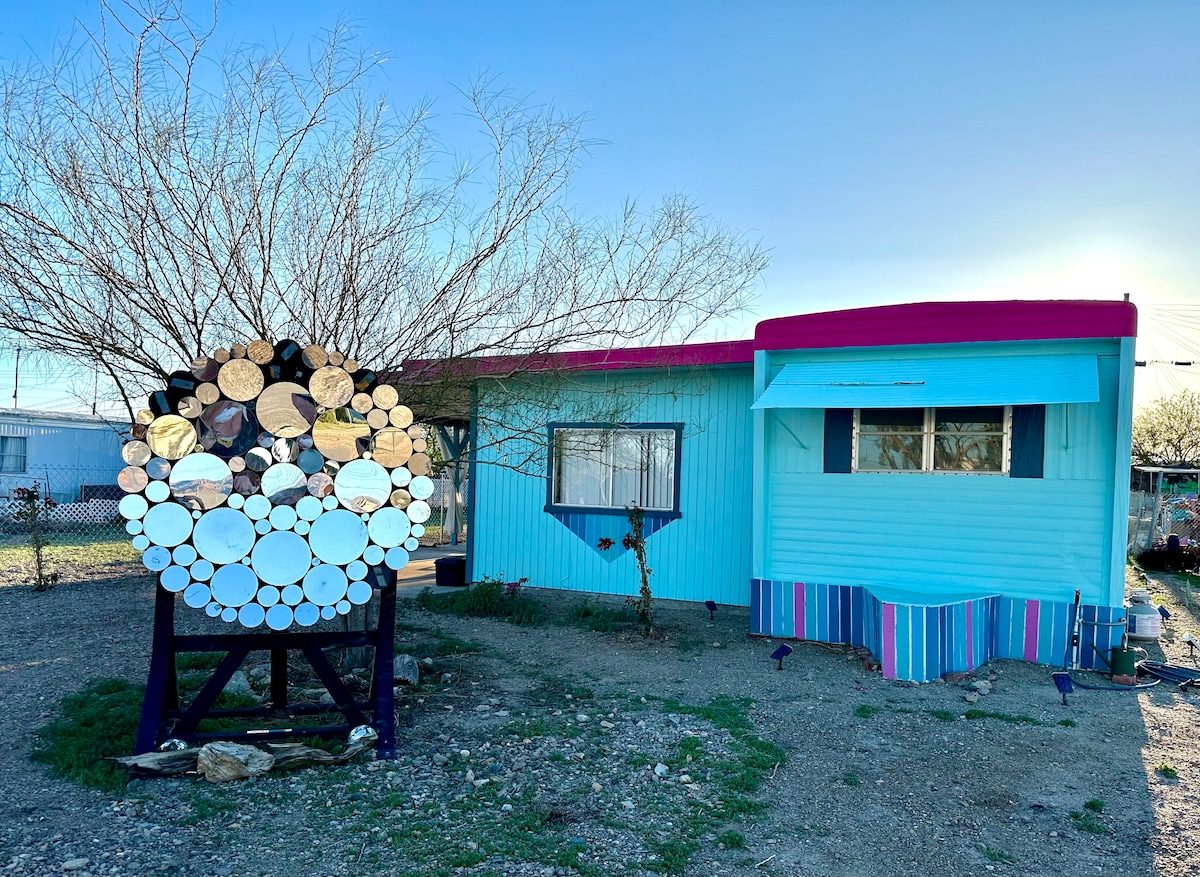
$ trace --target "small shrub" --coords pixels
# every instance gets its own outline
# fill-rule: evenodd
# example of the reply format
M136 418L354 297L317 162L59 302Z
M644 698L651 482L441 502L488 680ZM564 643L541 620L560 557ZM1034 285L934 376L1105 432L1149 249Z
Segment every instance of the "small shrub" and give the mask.
M1162 762L1156 766L1155 771L1161 776L1167 779L1178 779L1178 773L1176 769L1168 763Z
M1020 714L1015 715L1002 712L990 711L978 709L968 709L965 714L966 719L971 720L975 720L989 718L1013 724L1026 724L1041 725L1045 723L1033 717Z
M1072 811L1070 817L1073 823L1078 830L1088 833L1095 834L1103 834L1108 832L1107 826L1092 812L1076 811Z
M1105 803L1102 799L1093 798L1084 803L1084 808L1094 813L1102 813L1104 809Z
M851 770L844 774L843 779L844 784L851 787L858 787L861 783L861 779L859 775L856 771Z
M955 721L957 717L954 713L949 710L943 709L934 709L928 711L929 715L940 721L947 722Z
M516 625L539 625L543 619L543 612L537 601L521 593L520 589L523 579L510 594L509 584L498 579L484 579L466 589L451 593L435 594L428 587L417 595L417 602L420 607L430 611L446 614L500 618Z
M979 844L977 847L982 854L991 861L1003 864L1015 864L1017 860L1013 855L1003 850L991 847L985 844Z
M606 633L636 623L638 619L633 610L628 606L614 607L607 606L594 599L578 603L568 612L568 620L572 625L585 629Z
M13 490L13 495L18 505L12 513L12 519L18 524L28 528L34 563L33 590L38 592L48 590L59 581L59 573L50 571L45 551L49 543L43 528L45 516L58 505L49 495L42 496L39 482L35 480L29 488L18 487Z
M867 704L861 704L855 710L855 715L860 718L870 718L883 711L883 708L878 706Z
M744 835L740 832L735 830L727 830L717 835L717 842L722 845L727 849L744 849L746 843Z
M1077 727L1078 723L1074 720L1069 718L1065 718L1060 720L1059 720L1058 724L1061 726L1071 728Z

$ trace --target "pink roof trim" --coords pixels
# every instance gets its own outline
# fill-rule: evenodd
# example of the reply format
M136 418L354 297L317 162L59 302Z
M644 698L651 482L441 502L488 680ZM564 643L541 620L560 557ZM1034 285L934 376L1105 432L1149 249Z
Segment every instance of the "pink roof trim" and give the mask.
M932 302L854 309L779 318L759 322L755 332L755 348L761 350L804 349L1085 338L1136 337L1137 311L1131 302L1076 300L1034 300L1026 301Z
M514 370L524 371L563 370L568 371L679 367L752 363L754 355L754 342L749 340L726 342L717 342L637 348L618 348L607 350L571 351L533 356L503 356L482 358L475 361L480 375L499 375Z

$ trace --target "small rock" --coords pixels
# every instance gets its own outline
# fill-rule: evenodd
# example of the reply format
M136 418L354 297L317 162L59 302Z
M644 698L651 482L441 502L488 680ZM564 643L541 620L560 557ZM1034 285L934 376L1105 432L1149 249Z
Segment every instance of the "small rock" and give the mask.
M970 703L974 703L978 701L980 696L978 692L972 692L967 692L963 694L963 698L966 702Z
M1049 836L1052 837L1058 837L1059 833L1053 830L1049 832Z
M63 863L62 868L63 870L68 871L79 870L86 867L91 861L87 858L80 857L70 859ZM239 672L239 675L245 676Z
M621 802L623 808L630 810L635 809L635 803L630 799L626 799Z
M231 694L247 694L251 692L251 687L248 679L244 671L238 670L231 677L229 681L225 686L223 692Z
M721 648L722 644L719 642L713 642L712 644L713 648Z
M467 782L474 782L475 778L475 772L471 769L467 769L465 777Z
M507 803L501 806L502 812L511 812L513 809L513 805Z
M478 845L476 842L468 840L466 843L467 848L471 850L478 850Z
M466 749L461 749L458 753L461 757L468 758L471 754L470 750Z
M600 727L607 729L611 729L615 728L615 724L611 722L603 719L600 723Z
M692 781L691 775L685 773L679 776L679 782L683 784L690 784Z
M498 710L493 713L494 716L499 717L509 717L509 712L505 710Z
M431 657L424 658L422 663L426 666L433 666L434 662Z
M436 753L432 756L432 760L434 764L439 766L444 765L449 761L448 757L444 754L440 753Z
M597 792L602 791L602 787L600 783L594 781L591 785L592 791Z
M664 763L658 762L654 768L655 775L661 778L666 776L669 772L669 769Z
M482 778L480 779L476 779L472 781L474 786L477 788L480 788L489 783L491 781L487 778Z
M319 703L323 705L332 705L335 703L333 698L331 694L326 691L321 694L319 699Z
M451 683L453 678L451 673L443 673L441 677L441 684L446 685Z
M491 706L484 704L475 707L475 711L482 713L487 712L491 712Z
M590 717L586 714L582 713L578 713L575 717L576 721L580 723L585 723L590 721Z
M419 684L420 671L416 659L407 653L396 656L393 674L395 683L413 686Z

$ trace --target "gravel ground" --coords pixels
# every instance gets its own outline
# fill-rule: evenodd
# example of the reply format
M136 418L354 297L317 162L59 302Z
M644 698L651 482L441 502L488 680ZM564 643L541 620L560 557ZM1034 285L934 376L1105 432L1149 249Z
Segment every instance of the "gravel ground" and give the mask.
M1197 696L1163 686L1140 693L1079 691L1063 706L1045 667L997 661L967 679L918 686L886 681L843 649L803 643L777 672L768 640L748 640L746 611L723 606L712 625L705 610L686 604L658 604L663 640L550 625L523 629L496 621L435 615L402 604L402 647L417 653L452 636L478 645L477 653L438 655L422 670L427 683L407 697L398 758L214 786L192 778L138 781L114 797L60 780L29 758L38 728L56 715L58 701L97 675L142 680L148 666L153 582L131 565L82 565L50 593L34 594L11 569L0 571L0 744L9 752L0 780L0 874L355 874L440 873L532 875L649 873L684 866L687 874L1189 874L1198 872L1193 844L1198 822ZM719 696L748 699L753 733L787 754L749 797L766 805L756 812L723 812L720 777L744 750L743 738L694 711ZM1191 665L1182 635L1200 628L1170 579L1154 577L1149 585L1174 614L1152 655ZM692 847L682 843L689 817L706 817ZM551 612L580 598L547 593ZM1166 762L1179 774L1168 780L1154 769ZM180 610L179 620L190 625L200 613ZM1098 816L1083 806L1096 798L1104 803ZM997 715L968 720L970 707ZM967 703L980 682L988 692Z

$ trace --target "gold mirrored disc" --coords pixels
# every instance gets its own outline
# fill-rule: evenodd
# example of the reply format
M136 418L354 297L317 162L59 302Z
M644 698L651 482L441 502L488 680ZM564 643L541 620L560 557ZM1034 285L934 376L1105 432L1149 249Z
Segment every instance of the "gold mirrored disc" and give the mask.
M419 425L414 424L409 426L407 429L407 433L411 438L415 439L424 437L424 429Z
M218 385L226 397L238 401L248 401L255 398L263 389L265 381L261 368L252 361L244 359L232 359L222 365L218 378Z
M247 357L257 364L262 365L269 363L275 354L272 346L269 342L259 339L251 342L247 347Z
M429 475L431 471L431 460L426 454L420 453L414 453L407 463L407 467L414 476Z
M154 421L154 413L146 408L137 412L136 417L136 422L140 424L148 425Z
M220 364L206 356L200 356L193 360L191 366L191 372L198 380L205 381L211 381L215 379L219 370Z
M359 366L357 360L351 358L347 358L342 362L342 367L348 372L352 373L358 370Z
M192 451L197 443L197 435L193 424L185 418L178 415L165 415L154 420L147 428L147 443L154 453L168 460L178 460Z
M309 368L315 370L329 364L329 358L324 348L318 344L312 344L303 349L301 358L303 363Z
M149 478L144 469L136 465L124 467L118 474L117 479L118 486L126 493L137 493L144 489L149 482Z
M246 345L238 343L231 346L230 351L232 358L245 358L247 353L247 349Z
M124 461L131 466L143 466L148 462L152 455L151 449L145 442L136 440L126 443L121 450L121 454Z
M263 429L279 438L294 438L308 431L318 415L316 403L306 388L299 384L288 382L280 382L269 386L260 393L256 406L258 420Z
M412 441L405 431L395 428L383 428L376 433L372 442L372 454L375 461L390 469L402 466L408 461L412 454Z
M180 415L190 419L194 419L200 416L203 411L203 406L195 396L187 396L180 400L177 406L177 410Z
M344 369L334 366L325 366L315 371L309 381L309 391L318 404L330 409L342 407L349 403L354 393L354 384L352 378Z
M224 364L230 360L230 352L222 347L213 352L213 359L219 364Z
M365 393L355 393L350 402L352 408L360 413L365 414L372 410L374 404L371 396Z
M372 399L375 406L382 409L389 410L395 407L399 399L399 395L394 386L384 384L376 387L372 394Z
M328 354L328 365L341 366L345 359L344 355L339 352L335 351Z
M401 509L405 509L411 502L411 496L407 490L401 488L393 491L390 496L390 504L394 507Z
M380 430L388 425L388 414L385 410L379 409L373 409L366 413L367 423L375 430Z
M362 415L350 408L342 407L325 411L318 418L312 429L312 433L315 446L327 459L339 462L345 462L358 458L360 454L359 440L367 441L372 431Z
M422 438L412 440L413 451L419 453L424 453L427 449L427 441L423 438Z
M413 421L413 413L409 407L402 405L398 405L389 411L389 420L392 426L404 429L410 426Z
M147 428L145 424L137 423L131 424L130 433L131 437L136 440L144 440L146 436Z
M214 383L202 383L196 389L196 397L202 404L207 405L214 403L220 398L220 390Z

